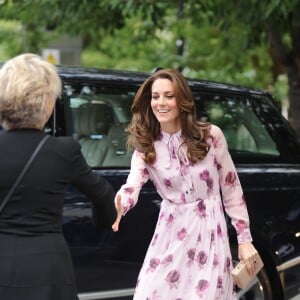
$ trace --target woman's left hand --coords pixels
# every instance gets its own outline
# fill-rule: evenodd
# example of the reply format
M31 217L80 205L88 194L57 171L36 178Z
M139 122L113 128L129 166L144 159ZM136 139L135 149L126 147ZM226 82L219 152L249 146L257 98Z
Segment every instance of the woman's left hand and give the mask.
M238 249L238 258L245 263L247 270L250 275L254 275L255 273L257 258L258 253L256 249L251 242L249 242L245 243L239 244Z

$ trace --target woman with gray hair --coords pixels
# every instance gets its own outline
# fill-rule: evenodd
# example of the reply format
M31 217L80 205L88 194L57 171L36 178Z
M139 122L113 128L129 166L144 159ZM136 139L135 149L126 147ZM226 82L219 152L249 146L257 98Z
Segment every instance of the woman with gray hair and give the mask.
M56 99L61 95L61 81L54 66L34 54L22 54L5 63L0 70L0 122L4 130L0 135L0 246L0 299L21 300L71 300L78 299L76 290L75 279L71 258L67 244L62 233L62 214L65 191L69 184L74 185L90 199L98 212L103 212L103 217L97 224L109 228L116 216L113 200L114 192L110 184L102 178L96 175L87 164L81 152L79 144L72 137L48 138L34 160L23 178L11 193L11 187L40 142L46 135L42 130L53 111ZM9 200L7 194L11 194Z

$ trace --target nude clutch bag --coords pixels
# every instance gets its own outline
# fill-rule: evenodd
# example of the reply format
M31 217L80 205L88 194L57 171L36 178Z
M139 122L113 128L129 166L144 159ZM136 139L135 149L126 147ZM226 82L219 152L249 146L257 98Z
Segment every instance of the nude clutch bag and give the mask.
M255 274L253 276L249 275L248 270L247 272L246 266L244 262L240 261L237 266L233 269L232 274L234 280L237 286L242 289L247 287L250 283L255 277L259 271L263 268L264 264L260 256L258 254L257 257L255 270Z

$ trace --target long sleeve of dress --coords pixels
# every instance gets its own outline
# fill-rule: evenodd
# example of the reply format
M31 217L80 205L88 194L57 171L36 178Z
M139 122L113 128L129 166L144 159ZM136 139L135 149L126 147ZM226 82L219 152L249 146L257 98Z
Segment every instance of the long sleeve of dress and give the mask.
M124 210L124 215L131 209L136 205L140 191L143 185L147 182L149 178L149 174L144 161L142 155L139 151L135 150L132 157L131 164L131 169L126 182L120 189L117 194L121 196L121 204Z
M218 169L220 180L220 184L223 200L224 206L227 214L230 216L232 225L233 225L237 233L238 243L243 243L252 241L249 224L249 218L245 200L242 189L235 166L229 153L227 143L223 133L220 128L216 126L212 126L211 132L213 137L213 143L215 150L216 155L215 160Z

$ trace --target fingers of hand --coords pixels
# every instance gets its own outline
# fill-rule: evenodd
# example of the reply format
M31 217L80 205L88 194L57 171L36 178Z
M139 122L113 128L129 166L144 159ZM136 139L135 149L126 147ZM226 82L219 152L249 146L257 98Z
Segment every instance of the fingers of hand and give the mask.
M123 208L121 204L121 196L119 195L118 194L115 200L115 205L117 212L117 217L115 221L112 226L112 230L115 232L117 232L119 229L119 224L121 220L123 211Z
M249 258L246 260L245 261L246 267L248 271L248 272L250 275L254 275L257 267L257 261L256 254L253 255Z
M248 272L251 276L255 274L255 269L254 264L248 261L245 261L245 264Z
M247 270L250 275L254 275L256 270L257 258L257 251L253 245L252 243L244 243L246 244L241 244L239 248L239 258L245 263Z
M117 219L112 226L112 230L115 232L117 232L119 230L119 226L120 220Z
M115 221L112 226L112 230L115 232L117 232L119 230L119 226L122 216L123 215L118 213L117 217Z

